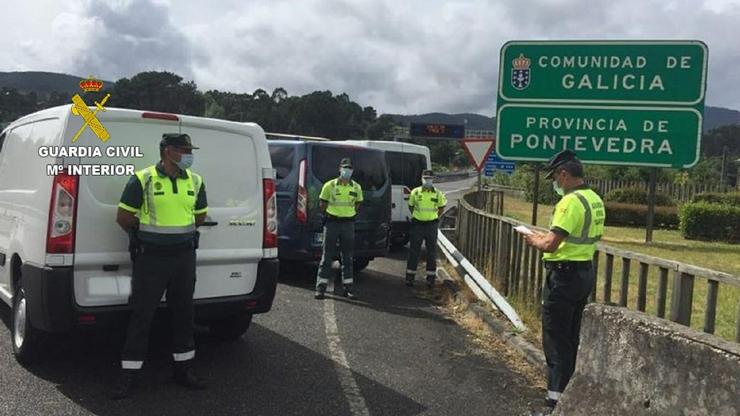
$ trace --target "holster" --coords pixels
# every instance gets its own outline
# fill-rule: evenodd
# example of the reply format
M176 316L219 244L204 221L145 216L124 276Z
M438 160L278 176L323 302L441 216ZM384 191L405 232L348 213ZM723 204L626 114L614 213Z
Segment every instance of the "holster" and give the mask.
M141 244L138 238L138 228L133 228L128 232L129 240L129 244L128 248L130 255L131 261L134 262L141 252Z

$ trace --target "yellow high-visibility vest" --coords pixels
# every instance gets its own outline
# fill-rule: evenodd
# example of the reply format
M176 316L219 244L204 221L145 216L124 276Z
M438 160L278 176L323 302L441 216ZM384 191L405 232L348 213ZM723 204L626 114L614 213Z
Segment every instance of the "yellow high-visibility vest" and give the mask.
M139 216L139 231L163 234L182 234L196 231L195 220L195 215L207 212L207 208L200 210L195 209L197 197L203 182L201 176L189 170L185 170L187 178L179 177L175 179L178 192L173 193L172 179L167 176L160 176L154 165L136 172L136 175L143 189L143 201Z
M550 227L561 229L568 232L568 236L563 240L557 250L551 253L543 253L543 261L586 261L591 260L596 250L596 245L604 233L605 209L602 199L592 189L576 189L563 197L556 205Z
M446 205L447 202L444 194L435 188L432 188L428 190L423 188L423 186L420 186L413 189L409 197L408 205L412 210L412 217L419 221L432 221L438 219L438 210Z
M340 182L337 177L325 183L322 188L320 195L320 199L327 202L327 207L326 212L330 215L337 217L346 218L354 217L356 214L356 203L364 201L361 186L356 182L351 180L346 186Z

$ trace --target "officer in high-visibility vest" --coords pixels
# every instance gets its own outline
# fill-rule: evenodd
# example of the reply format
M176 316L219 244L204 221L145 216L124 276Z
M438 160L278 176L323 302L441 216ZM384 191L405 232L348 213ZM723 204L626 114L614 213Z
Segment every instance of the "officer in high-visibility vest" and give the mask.
M196 228L204 222L207 210L207 201L203 178L189 169L193 162L192 150L196 148L187 134L170 133L163 135L160 145L160 162L137 172L127 183L118 206L117 222L131 237L130 247L133 266L130 303L133 309L129 323L126 340L121 356L121 374L113 396L118 399L128 397L143 364L147 350L152 319L165 291L167 295L167 303L172 313L173 337L173 374L176 382L192 389L204 389L206 384L192 372L191 363L195 355L193 332L194 319L193 304L198 236Z
M555 207L548 234L524 235L528 244L544 252L542 259L547 272L543 293L542 321L543 345L548 368L548 390L545 404L547 409L553 409L574 372L582 314L594 285L595 279L592 263L597 243L604 233L605 209L602 199L584 183L583 166L572 151L565 150L552 157L547 166L546 178L552 180L554 191L563 197Z
M361 185L351 179L353 172L352 161L348 158L343 158L340 163L339 172L339 177L326 182L323 186L319 197L320 201L320 209L326 214L326 220L324 228L324 237L323 252L317 275L315 299L323 299L332 271L332 264L337 252L337 243L339 243L341 256L343 292L344 296L356 300L356 291L353 285L353 258L355 231L355 219L359 206L363 200L363 195Z
M434 173L430 170L423 170L422 175L422 185L413 189L409 197L408 204L412 214L410 233L410 243L405 282L406 286L412 287L415 276L421 249L422 240L426 248L426 277L427 285L431 288L434 284L436 276L436 248L438 225L439 218L442 213L447 202L444 193L435 188L433 183Z

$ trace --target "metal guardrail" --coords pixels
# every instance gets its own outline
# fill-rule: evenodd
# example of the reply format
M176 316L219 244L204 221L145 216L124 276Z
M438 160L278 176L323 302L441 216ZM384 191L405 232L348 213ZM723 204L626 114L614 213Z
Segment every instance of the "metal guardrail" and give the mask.
M477 173L474 171L456 171L454 172L443 172L435 173L438 182L444 182L453 180L461 178L467 178L475 175Z
M438 231L438 245L448 260L452 265L464 279L466 283L479 299L490 302L509 319L512 324L520 331L525 331L526 327L512 306L506 300L485 278L458 250L446 237L441 231Z
M714 334L718 313L717 306L720 287L727 289L740 288L740 277L679 262L659 258L619 249L600 243L594 258L594 266L597 278L595 289L589 299L594 302L613 303L647 313L648 300L654 301L654 315L688 326L690 325L697 292L695 285L698 280L706 283L706 296L704 302L703 331ZM488 212L475 206L479 197L476 190L465 194L458 202L457 235L458 248L507 298L518 297L528 306L539 312L544 274L540 253L525 243L521 235L512 228L519 224L538 229L523 222ZM637 266L637 293L635 299L630 299L631 280L633 273L633 264ZM740 343L740 301L735 312L735 341ZM722 320L731 320L732 313L723 312ZM612 302L613 287L618 284L618 294ZM619 268L619 276L615 276L615 262ZM602 270L599 263L604 260ZM654 293L649 294L649 286Z
M668 195L676 201L685 202L691 201L697 194L705 192L722 192L720 193L735 191L734 187L727 185L701 183L687 184L665 183L656 183L656 192ZM614 189L627 188L635 188L648 189L648 183L640 181L606 180L594 180L592 179L587 181L590 186L595 189L603 195Z

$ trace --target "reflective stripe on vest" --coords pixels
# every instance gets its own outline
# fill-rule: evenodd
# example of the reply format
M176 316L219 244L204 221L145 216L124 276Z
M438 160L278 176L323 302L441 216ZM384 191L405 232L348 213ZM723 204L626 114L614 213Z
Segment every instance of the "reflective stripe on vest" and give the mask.
M421 187L417 187L412 192L410 200L414 202L412 215L416 220L423 221L432 221L438 219L439 201L441 198L441 194L439 190L435 189L431 192L425 191Z
M327 212L328 214L340 217L351 217L356 215L355 205L356 205L357 196L347 195L342 195L342 200L337 200L336 189L337 185L343 188L350 188L349 192L353 192L357 193L359 185L357 185L354 181L350 180L348 185L342 185L338 183L340 179L336 178L329 181L330 191L330 195L327 208Z
M593 244L599 241L601 237L600 235L589 237L590 230L592 223L592 214L590 205L587 199L577 191L572 193L576 196L583 206L585 210L583 227L582 228L581 235L578 237L569 236L565 238L565 241L571 244Z
M183 234L192 232L196 230L196 226L194 224L185 226L162 226L147 224L139 224L139 230L142 231L163 234Z
M192 199L192 206L181 211L177 212L178 208L173 209L165 209L165 212L160 212L157 208L157 200L155 196L154 182L159 176L155 166L151 166L136 173L142 186L143 195L142 208L139 217L139 229L146 232L162 234L184 234L191 233L196 230L193 212L198 193L202 184L202 178L186 169L186 173L188 177L185 181L187 185L181 192L178 188L178 194L164 194L164 187L159 187L159 204L179 204L179 206L189 205L189 201L183 198ZM183 178L178 178L174 180L182 182ZM168 218L161 218L164 214ZM192 194L190 189L192 186Z

